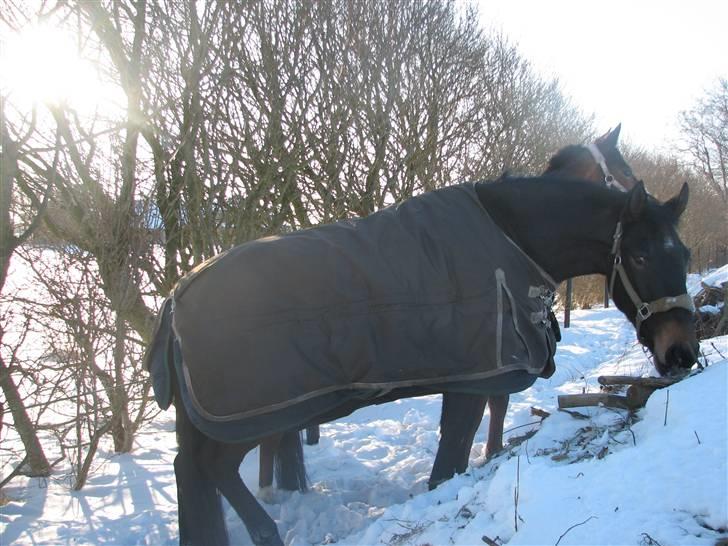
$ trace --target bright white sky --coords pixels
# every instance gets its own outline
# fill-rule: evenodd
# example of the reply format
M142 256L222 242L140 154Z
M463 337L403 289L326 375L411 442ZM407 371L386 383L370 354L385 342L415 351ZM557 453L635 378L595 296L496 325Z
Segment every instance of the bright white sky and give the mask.
M521 52L542 75L558 77L564 90L585 113L594 114L597 132L602 132L622 121L621 139L648 149L671 150L670 141L677 137L676 122L679 111L691 108L696 99L720 77L728 77L728 0L613 0L597 2L585 0L477 0L482 23L485 28L501 31L519 46Z

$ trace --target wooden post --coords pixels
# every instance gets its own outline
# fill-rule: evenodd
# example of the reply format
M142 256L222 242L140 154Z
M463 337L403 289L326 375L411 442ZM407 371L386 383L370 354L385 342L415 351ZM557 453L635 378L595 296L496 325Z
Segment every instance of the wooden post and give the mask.
M695 251L695 259L693 262L692 266L693 272L702 273L700 250L700 246L698 246Z
M604 287L604 309L609 308L609 301L610 297L609 292L609 280L605 278Z
M566 289L566 301L564 313L564 328L570 328L570 313L572 302L573 283L572 279L568 279Z

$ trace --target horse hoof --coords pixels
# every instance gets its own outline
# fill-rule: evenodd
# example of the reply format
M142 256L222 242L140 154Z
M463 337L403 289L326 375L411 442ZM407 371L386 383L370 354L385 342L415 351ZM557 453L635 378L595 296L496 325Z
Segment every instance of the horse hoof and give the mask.
M265 536L260 535L252 536L251 537L253 541L256 546L284 546L284 544L278 533L276 528L271 535L266 534Z
M259 489L256 495L259 500L264 503L269 504L275 504L276 490L273 486L267 486Z

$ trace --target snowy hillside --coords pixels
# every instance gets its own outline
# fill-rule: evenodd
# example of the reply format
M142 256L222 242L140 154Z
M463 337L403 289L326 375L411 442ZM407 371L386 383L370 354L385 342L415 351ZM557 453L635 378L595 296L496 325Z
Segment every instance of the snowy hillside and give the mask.
M431 396L367 408L322 428L321 444L305 448L312 490L304 495L277 492L266 507L277 522L286 543L297 546L322 543L411 545L480 544L712 544L728 530L728 406L728 336L702 342L707 368L673 387L655 392L634 423L627 422L627 412L596 408L578 410L579 416L557 411L558 394L598 391L597 376L608 374L655 375L650 362L636 342L633 329L614 308L575 312L557 353L557 373L512 398L506 422L507 439L535 430L535 434L489 462L482 455L488 422L487 414L477 435L469 471L428 493L426 484L437 445L440 397ZM0 544L173 544L177 542L176 493L172 463L175 453L173 411L164 413L139 436L133 455L105 455L82 492L69 493L67 479L59 473L49 480L15 479L4 493L13 500L0 509ZM246 531L230 508L227 521L234 544L249 544ZM257 452L246 459L240 472L253 491L257 489ZM552 414L542 422L530 414L533 406Z

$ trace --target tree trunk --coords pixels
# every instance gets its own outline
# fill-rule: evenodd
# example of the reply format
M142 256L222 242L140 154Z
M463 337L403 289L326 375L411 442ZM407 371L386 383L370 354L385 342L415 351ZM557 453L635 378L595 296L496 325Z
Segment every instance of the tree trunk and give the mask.
M17 158L18 150L17 144L11 140L3 121L0 127L1 147L0 152L0 291L4 287L9 269L11 257L19 243L14 234L11 211L14 185L18 170ZM17 430L25 447L31 476L48 476L50 472L50 467L35 430L16 385L4 360L0 356L0 386L5 396ZM0 343L4 334L0 327Z
M4 361L0 356L0 385L7 401L17 431L20 436L25 448L30 471L29 475L33 477L46 477L50 475L50 465L46 457L31 420L26 410L17 387Z

